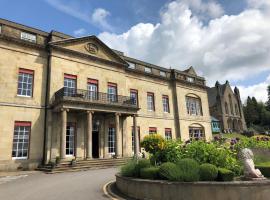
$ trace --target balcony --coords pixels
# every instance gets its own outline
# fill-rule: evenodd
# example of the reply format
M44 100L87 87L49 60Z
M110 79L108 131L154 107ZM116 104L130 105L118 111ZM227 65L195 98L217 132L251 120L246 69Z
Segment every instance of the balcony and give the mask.
M94 92L86 90L76 89L64 88L62 88L56 92L54 96L53 104L55 105L60 103L63 102L87 104L93 105L104 106L110 106L119 107L138 110L139 109L137 103L136 105L136 100L135 100L128 96L124 96L105 93L99 92Z

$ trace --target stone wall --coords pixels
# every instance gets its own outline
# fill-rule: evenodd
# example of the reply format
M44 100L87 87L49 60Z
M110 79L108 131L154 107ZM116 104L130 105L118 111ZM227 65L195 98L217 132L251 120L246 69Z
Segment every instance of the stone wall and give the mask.
M245 181L229 182L195 182L191 183L185 182L174 182L149 180L141 179L136 179L119 176L121 175L116 175L116 183L118 190L124 194L130 197L137 199L141 199L148 200L152 199L159 200L265 200L269 199L270 193L269 186L270 188L270 180L258 182Z

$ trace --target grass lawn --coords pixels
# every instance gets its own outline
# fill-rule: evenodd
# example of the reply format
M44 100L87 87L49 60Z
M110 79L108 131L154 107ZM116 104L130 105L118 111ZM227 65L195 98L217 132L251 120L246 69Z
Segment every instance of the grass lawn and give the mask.
M242 138L243 138L247 137L238 133L229 133L231 134L227 133L223 133L222 136L225 138L231 139L232 138L237 138L237 137L241 139ZM214 134L213 133L213 137L216 135L217 135L217 136L221 134Z

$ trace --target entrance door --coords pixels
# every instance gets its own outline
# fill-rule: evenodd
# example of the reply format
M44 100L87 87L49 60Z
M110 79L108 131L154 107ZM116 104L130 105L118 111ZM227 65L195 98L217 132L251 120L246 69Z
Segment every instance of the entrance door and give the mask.
M74 156L75 154L75 144L74 146L75 142L75 124L73 123L69 123L67 124L66 133L66 155L69 156Z
M99 131L93 131L92 134L92 157L95 158L99 158Z

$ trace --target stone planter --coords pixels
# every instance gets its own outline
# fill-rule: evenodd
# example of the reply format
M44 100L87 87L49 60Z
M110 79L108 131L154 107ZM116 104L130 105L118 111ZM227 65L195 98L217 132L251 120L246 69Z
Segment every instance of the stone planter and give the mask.
M258 182L250 181L219 182L194 182L190 183L184 182L174 182L155 180L138 179L134 178L123 177L117 173L116 178L116 185L119 191L128 196L136 199L147 200L268 200L270 197L270 181L268 180Z

